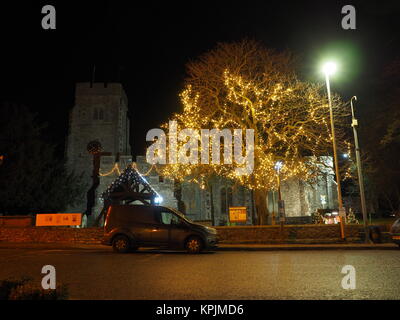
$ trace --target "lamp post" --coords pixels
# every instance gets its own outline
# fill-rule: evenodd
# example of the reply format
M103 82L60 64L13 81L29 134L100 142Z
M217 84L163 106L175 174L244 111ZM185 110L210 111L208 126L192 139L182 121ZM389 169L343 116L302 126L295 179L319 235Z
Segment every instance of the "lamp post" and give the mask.
M363 178L361 161L360 156L360 150L359 146L357 130L358 122L355 116L353 104L353 100L357 101L357 97L353 96L350 101L352 116L352 125L355 143L355 148L357 167L359 186L360 192L361 204L363 219L365 235L365 242L370 244L370 239L368 229L368 224L366 208L366 204Z
M340 226L341 236L342 240L345 240L345 236L344 227L345 220L342 215L343 210L343 206L341 190L340 178L338 162L336 142L335 136L335 132L333 116L332 103L329 76L335 73L336 69L336 64L332 62L327 62L323 67L323 71L325 75L327 90L330 115L331 129L333 144L334 159L336 179L337 181L337 188L338 198L339 212Z
M277 161L275 165L275 169L277 172L278 189L278 201L279 201L283 200L281 199L280 182L280 171L283 165L283 162L281 161Z
M283 238L283 230L285 218L284 205L284 201L283 201L281 196L280 179L280 171L283 166L283 162L281 161L277 161L275 165L275 169L277 172L278 193L278 214L280 225L280 232L282 240Z

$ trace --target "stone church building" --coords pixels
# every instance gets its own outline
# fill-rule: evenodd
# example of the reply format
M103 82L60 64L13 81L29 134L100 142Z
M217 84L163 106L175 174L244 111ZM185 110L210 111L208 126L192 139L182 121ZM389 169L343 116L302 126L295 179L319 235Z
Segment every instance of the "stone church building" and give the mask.
M185 182L179 184L158 174L146 161L145 156L137 156L133 162L129 138L130 124L128 113L128 100L122 85L118 83L77 83L75 93L75 104L71 112L69 122L69 130L66 148L67 165L69 170L73 170L78 174L82 174L89 197L90 189L94 194L94 202L89 206L87 200L83 200L75 206L68 208L68 212L91 213L88 217L88 224L93 225L103 206L102 194L106 189L128 165L134 165L150 184L163 198L162 205L178 209L184 213L191 219L197 221L206 221L214 225L225 225L229 223L228 214L229 207L234 206L246 207L248 219L246 224L252 224L252 219L256 216L252 192L242 186L237 187L230 181L224 178L213 178L210 190L203 190L197 184ZM282 198L285 202L286 215L289 222L306 221L316 209L333 208L337 206L337 196L332 171L322 176L314 186L299 180L286 181L282 183L281 190ZM93 169L96 164L94 157L89 151L94 142L101 147L102 154L97 161L99 175L98 183L93 183ZM278 211L277 205L278 197L276 192L269 192L268 207L271 216Z

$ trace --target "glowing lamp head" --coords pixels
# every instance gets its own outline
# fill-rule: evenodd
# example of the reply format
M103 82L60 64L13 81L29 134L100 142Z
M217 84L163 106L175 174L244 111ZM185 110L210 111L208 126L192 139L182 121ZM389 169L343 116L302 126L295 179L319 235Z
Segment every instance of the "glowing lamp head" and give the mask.
M163 202L163 198L161 196L157 196L156 198L155 196L154 202L157 204L161 204Z
M335 73L337 69L337 67L336 63L332 62L327 62L323 65L322 70L326 75L331 75Z
M277 161L275 165L275 170L279 172L283 166L283 162L281 161Z

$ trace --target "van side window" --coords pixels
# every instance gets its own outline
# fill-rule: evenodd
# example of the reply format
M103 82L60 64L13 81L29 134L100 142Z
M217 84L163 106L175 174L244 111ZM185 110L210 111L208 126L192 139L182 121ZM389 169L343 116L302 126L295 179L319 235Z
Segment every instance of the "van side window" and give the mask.
M178 224L179 222L179 218L175 215L170 212L166 211L161 211L160 214L160 219L162 223L167 225L174 224Z

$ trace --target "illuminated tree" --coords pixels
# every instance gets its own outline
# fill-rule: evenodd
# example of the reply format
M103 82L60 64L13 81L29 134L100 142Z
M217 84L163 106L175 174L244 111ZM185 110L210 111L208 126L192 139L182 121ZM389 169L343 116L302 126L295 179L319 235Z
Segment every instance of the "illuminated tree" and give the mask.
M184 128L201 129L254 129L254 171L247 175L238 175L235 170L238 164L219 164L183 163L168 164L161 169L164 176L180 180L184 179L198 183L206 189L208 179L214 175L225 177L254 191L256 206L260 224L266 224L267 214L267 191L277 189L277 178L274 166L278 160L284 161L284 165L280 172L281 181L294 178L310 181L315 178L330 165L326 160L332 152L332 139L330 131L329 108L324 86L300 81L294 73L294 58L289 54L266 49L256 42L247 40L237 43L224 43L187 65L188 76L185 81L185 87L180 95L183 106L182 112L173 115L172 119L178 123L177 132ZM348 114L338 96L334 94L333 99L337 142L344 141L344 132L341 125ZM341 142L340 147L349 152L350 145ZM199 154L204 146L199 143L198 148ZM187 142L178 140L178 144L182 145ZM245 142L241 147L245 152ZM208 147L213 146L211 140Z

